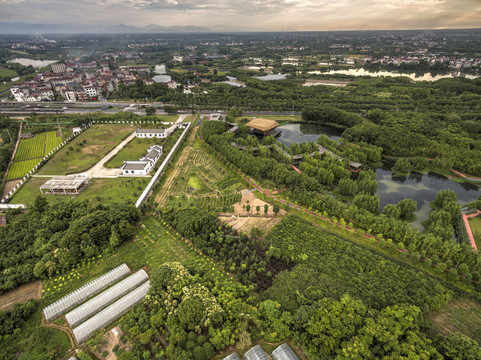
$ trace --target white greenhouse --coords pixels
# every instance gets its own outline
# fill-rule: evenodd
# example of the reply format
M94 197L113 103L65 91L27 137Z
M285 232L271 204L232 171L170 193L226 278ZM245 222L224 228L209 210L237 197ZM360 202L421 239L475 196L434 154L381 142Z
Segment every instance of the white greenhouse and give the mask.
M297 356L287 343L284 343L276 348L272 353L272 356L274 360L299 360L298 356Z
M78 305L82 303L89 298L131 273L128 267L125 263L97 278L71 293L60 299L54 303L44 308L43 311L48 322Z
M121 281L80 306L71 311L65 315L68 322L72 328L78 325L115 301L124 295L128 293L150 279L144 270L141 270Z
M81 343L88 339L95 330L101 329L122 315L143 299L148 292L150 287L150 281L147 281L136 289L124 296L77 327L73 329L74 336L80 344Z
M244 354L244 360L269 360L268 356L267 355L260 345L256 345Z

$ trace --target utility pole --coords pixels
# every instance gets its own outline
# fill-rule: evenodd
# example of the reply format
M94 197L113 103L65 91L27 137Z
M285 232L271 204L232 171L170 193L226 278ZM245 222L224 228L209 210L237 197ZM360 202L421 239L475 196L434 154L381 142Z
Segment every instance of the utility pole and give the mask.
M9 128L6 129L12 143L13 143L13 138L12 138L10 133L8 129Z
M56 119L57 121L58 127L59 129L60 137L63 139L62 131L61 128L58 118Z

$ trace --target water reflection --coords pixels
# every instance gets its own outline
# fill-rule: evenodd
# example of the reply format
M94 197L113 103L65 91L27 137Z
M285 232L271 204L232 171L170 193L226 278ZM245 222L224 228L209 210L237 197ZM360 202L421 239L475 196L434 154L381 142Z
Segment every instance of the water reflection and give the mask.
M335 140L339 140L341 136L342 132L334 128L327 126L318 124L306 123L290 123L285 125L279 126L277 129L282 131L280 137L278 138L280 142L288 146L293 143L316 142L321 134L325 134L327 136L331 139Z

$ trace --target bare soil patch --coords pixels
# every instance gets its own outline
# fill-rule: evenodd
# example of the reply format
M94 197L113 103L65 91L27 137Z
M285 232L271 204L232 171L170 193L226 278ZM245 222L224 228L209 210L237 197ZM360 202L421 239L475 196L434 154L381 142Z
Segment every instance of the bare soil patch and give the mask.
M219 216L222 221L230 225L235 229L249 234L252 228L256 227L263 230L267 233L274 226L279 222L286 211L281 209L276 218L271 205L256 197L253 192L243 192L241 202L234 204L234 212L232 213ZM264 214L264 204L268 204L269 208L267 214ZM249 213L246 209L247 205L252 206ZM256 207L260 205L260 211L258 216Z
M6 181L4 186L3 191L2 197L3 197L11 191L16 185L16 184L20 182L20 179L16 179L18 180L14 180Z
M120 328L117 326L112 329L106 333L105 333L102 345L99 350L97 354L99 359L116 360L117 356L114 354L113 349L117 344L119 348L123 348L124 350L128 350L128 347L121 342L120 339L121 333ZM105 358L100 355L105 351L109 353Z
M33 298L39 300L41 299L43 284L41 280L39 280L23 285L16 289L8 292L0 296L0 310L4 311L12 308L15 303L26 303L28 300Z

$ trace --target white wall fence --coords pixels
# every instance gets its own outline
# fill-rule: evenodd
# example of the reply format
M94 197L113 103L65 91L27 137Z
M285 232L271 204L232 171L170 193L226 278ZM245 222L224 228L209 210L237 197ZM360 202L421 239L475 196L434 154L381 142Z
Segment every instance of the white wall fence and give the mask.
M162 174L165 168L168 164L172 158L174 154L180 145L191 125L191 123L187 121L187 125L181 135L172 148L146 187L134 205L138 208L146 201L151 194L153 187L157 182Z
M35 174L38 170L42 162L42 161L46 161L51 158L54 154L79 135L93 124L92 122L81 128L80 132L76 133L65 140L51 151L43 157L43 159L37 164L21 179L19 183L17 183L13 189L0 200L1 204L8 202L14 195L27 181L30 176Z

